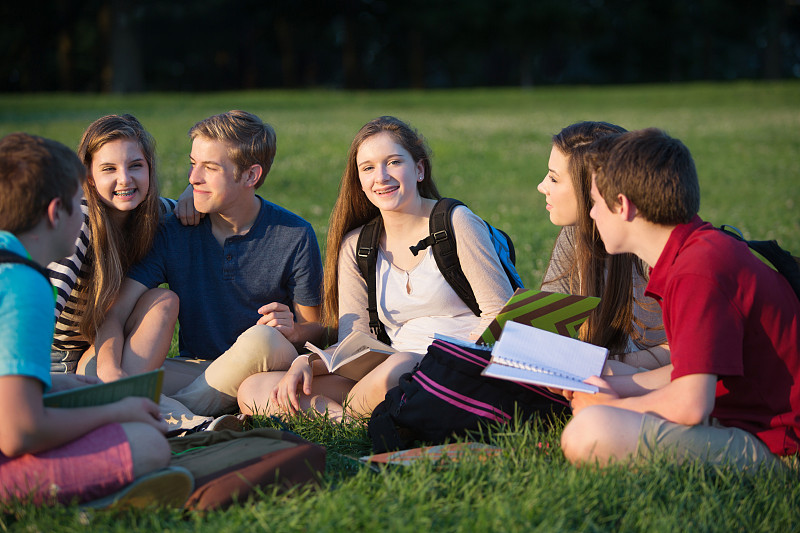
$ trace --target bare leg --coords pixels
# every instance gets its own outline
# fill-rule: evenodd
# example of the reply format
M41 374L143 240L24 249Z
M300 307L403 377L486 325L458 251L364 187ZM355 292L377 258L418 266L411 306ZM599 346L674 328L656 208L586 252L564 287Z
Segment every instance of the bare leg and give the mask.
M576 464L597 462L602 467L613 461L629 460L636 452L643 415L632 411L601 405L594 405L581 410L567 425L562 433L561 444L564 455L571 462Z
M125 325L125 340L121 362L121 369L129 375L133 375L157 369L161 367L168 353L178 315L179 300L176 294L166 289L156 288L147 291L141 296ZM87 375L96 375L96 364L95 349L92 345L83 355L78 364L77 373Z
M153 427L145 423L135 422L121 424L131 448L134 479L148 473L168 466L171 456L170 448L163 434Z
M400 376L411 371L416 364L422 359L423 355L410 352L397 352L388 357L385 361L360 380L352 389L348 395L346 409L356 416L369 416L378 404L384 400L387 392L398 384Z
M327 412L332 420L340 420L344 414L343 404L355 417L369 416L374 408L383 400L389 389L397 385L400 375L410 371L423 355L407 352L393 353L389 358L354 385L351 380L336 375L316 376L312 384L312 394L308 397L300 391L299 400L301 410L305 411L312 408L321 413ZM259 413L270 415L283 412L279 406L267 405L271 392L284 376L285 372L270 372L253 375L243 382L239 389L238 400L241 412L251 414Z
M179 300L176 294L166 289L155 288L147 291L140 298L125 326L126 345L123 352L122 367L128 374L135 374L157 369L162 365L168 354L178 316Z
M238 404L242 413L269 416L284 413L282 407L270 403L270 396L273 389L278 384L286 373L282 371L256 373L246 379L240 386L238 392ZM353 385L353 381L336 375L322 375L314 377L312 384L312 395L308 396L299 391L299 400L301 412L320 406L323 414L327 406L330 410L331 417L341 411L341 405Z

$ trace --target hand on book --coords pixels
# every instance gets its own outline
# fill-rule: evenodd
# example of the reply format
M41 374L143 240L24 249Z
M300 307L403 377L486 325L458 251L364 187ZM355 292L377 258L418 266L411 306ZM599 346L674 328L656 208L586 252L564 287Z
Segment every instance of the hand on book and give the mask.
M599 389L598 393L590 394L577 391L573 393L570 404L572 409L573 415L577 414L582 409L591 405L603 405L608 404L619 398L619 396L604 379L597 376L592 376L583 381L589 384L596 385Z
M278 406L281 410L292 414L300 410L298 389L302 382L303 392L310 397L312 390L313 372L307 357L302 356L295 359L290 368L281 380L272 390L270 400L273 404Z
M169 428L168 423L162 418L158 404L147 398L134 396L130 396L116 402L96 407L99 409L106 408L111 409L114 414L112 419L117 422L123 423L128 422L141 422L152 426L162 433L166 433Z
M102 383L98 377L67 373L65 374L59 373L53 373L51 376L52 387L48 392L58 392L94 384Z

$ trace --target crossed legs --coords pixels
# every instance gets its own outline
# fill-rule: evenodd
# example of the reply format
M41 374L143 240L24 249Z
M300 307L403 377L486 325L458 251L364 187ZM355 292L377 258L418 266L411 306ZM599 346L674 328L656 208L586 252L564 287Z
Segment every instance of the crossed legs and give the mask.
M595 464L605 466L613 462L642 461L653 459L658 453L667 454L678 462L697 460L710 464L729 465L741 470L754 470L759 467L786 468L783 464L758 437L742 429L724 426L714 419L710 423L691 426L674 423L652 414L644 414L608 406L594 405L583 409L569 422L562 433L561 446L566 458L574 464Z
M299 401L301 410L313 409L321 413L327 412L331 419L341 421L346 407L348 414L358 417L369 416L374 409L384 398L389 389L397 385L401 375L412 370L415 364L421 360L422 355L409 352L399 352L393 354L358 382L353 381L334 374L315 376L312 383L312 394L308 396L299 391ZM283 408L270 402L271 392L284 376L286 372L269 372L253 375L244 381L239 389L238 402L242 413L274 415L286 412Z
M165 363L166 373L164 387L164 393L189 408L193 413L211 416L218 416L235 410L237 394L242 383L251 375L278 370L287 370L297 355L296 348L277 330L267 325L256 325L243 332L229 349L213 361L181 358L168 359Z

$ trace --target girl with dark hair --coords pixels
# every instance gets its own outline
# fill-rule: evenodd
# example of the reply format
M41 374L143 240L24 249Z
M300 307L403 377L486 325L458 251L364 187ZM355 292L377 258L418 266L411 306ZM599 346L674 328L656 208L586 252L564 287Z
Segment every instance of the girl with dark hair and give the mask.
M405 123L393 117L379 117L363 126L351 144L336 203L331 215L327 240L322 317L325 325L338 330L338 338L343 339L354 329L369 334L367 285L356 263L356 245L361 227L379 215L383 225L376 268L378 313L393 347L398 351L358 382L327 373L320 360L310 366L306 357L298 357L287 372L270 372L249 377L239 389L239 404L243 412L291 412L313 408L338 420L345 414L359 416L369 415L403 373L409 372L425 353L434 332L475 341L511 295L512 291L483 221L463 205L453 211L453 224L460 263L480 305L481 316L476 316L456 294L439 271L429 248L414 256L409 248L429 234L429 216L440 195L433 180L430 153L423 138Z
M624 128L604 122L587 122L571 124L554 136L547 174L537 188L546 198L551 222L562 227L554 247L541 289L549 291L601 297L600 304L580 329L580 338L587 342L608 348L612 358L606 370L618 373L629 373L639 369L655 369L670 363L669 353L658 303L644 295L646 266L632 254L608 255L589 213L592 205L590 194L592 179L587 163L587 155L593 142L600 138L625 132Z

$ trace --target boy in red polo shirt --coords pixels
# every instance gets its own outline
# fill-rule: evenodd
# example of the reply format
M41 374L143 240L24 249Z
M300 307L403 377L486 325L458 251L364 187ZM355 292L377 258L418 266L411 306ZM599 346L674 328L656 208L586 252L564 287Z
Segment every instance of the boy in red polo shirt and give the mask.
M593 377L589 380L602 388L598 395L576 393L571 397L574 416L561 435L564 454L573 463L596 462L603 466L611 461L648 459L657 449L674 455L678 461L696 458L713 464L730 464L742 469L783 464L776 457L798 453L800 442L800 303L786 279L753 256L747 245L720 232L698 218L699 187L692 157L685 145L659 130L651 129L622 134L598 143L593 154L592 216L609 253L634 253L652 267L646 294L660 301L672 364L661 369L628 376Z

